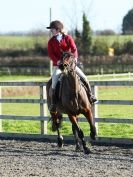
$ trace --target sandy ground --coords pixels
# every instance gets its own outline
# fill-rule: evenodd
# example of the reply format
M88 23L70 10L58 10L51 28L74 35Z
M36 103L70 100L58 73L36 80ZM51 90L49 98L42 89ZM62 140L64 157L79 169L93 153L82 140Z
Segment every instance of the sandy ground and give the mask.
M105 146L99 146L95 145L90 147L93 153L86 155L82 152L75 152L75 145L70 145L65 144L63 148L59 150L55 143L51 143L32 141L5 140L0 140L0 177L59 177L133 177L133 149L130 147Z

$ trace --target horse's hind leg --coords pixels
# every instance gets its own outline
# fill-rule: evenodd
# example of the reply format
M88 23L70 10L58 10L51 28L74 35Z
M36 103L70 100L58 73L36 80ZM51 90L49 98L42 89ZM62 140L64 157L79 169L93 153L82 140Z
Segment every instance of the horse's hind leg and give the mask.
M96 129L94 120L91 109L88 109L83 113L84 115L87 119L90 125L90 132L91 130L90 135L91 139L95 140L96 133Z
M84 152L85 154L89 154L90 153L90 149L86 146L86 143L84 138L84 134L82 130L80 128L77 122L76 116L70 115L68 115L71 122L74 127L78 133L78 135L81 140L83 146Z
M58 143L58 147L61 148L63 147L63 137L60 133L59 128L57 129L58 137L57 139Z

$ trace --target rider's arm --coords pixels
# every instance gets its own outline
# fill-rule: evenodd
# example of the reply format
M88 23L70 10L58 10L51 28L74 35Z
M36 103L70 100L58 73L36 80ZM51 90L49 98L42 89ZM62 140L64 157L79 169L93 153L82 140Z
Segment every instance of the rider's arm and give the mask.
M57 64L58 59L54 53L53 46L53 42L50 40L48 43L48 54L50 58L53 62L53 65L56 66Z
M77 59L78 58L78 54L76 45L73 38L69 35L68 34L69 46L70 48L72 53L73 53L75 58Z

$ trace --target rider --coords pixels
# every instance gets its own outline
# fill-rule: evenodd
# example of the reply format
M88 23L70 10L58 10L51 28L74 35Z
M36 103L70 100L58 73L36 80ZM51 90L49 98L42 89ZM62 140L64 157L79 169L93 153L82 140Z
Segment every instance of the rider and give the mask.
M77 48L73 39L70 35L65 34L63 30L64 28L63 23L57 20L51 22L49 27L46 28L49 29L50 29L53 36L51 38L48 42L48 54L53 63L53 67L52 82L52 96L50 110L51 112L55 112L56 111L55 92L56 85L58 81L59 76L62 71L59 69L59 65L61 57L64 51L65 52L70 52L74 55L76 62L78 58L78 55ZM91 88L86 76L85 75L78 66L76 66L76 70L77 74L81 77L84 82L86 87L87 87L87 91L88 97L90 101L92 104L98 100L92 95Z

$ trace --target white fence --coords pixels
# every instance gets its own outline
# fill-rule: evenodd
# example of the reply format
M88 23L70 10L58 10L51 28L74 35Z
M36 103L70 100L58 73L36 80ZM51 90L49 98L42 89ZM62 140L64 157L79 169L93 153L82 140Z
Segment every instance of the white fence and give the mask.
M29 135L30 138L52 138L52 139L56 138L51 135L47 135L47 120L48 122L49 118L47 115L46 108L47 104L46 95L46 83L44 82L0 82L0 87L8 86L10 87L15 86L19 87L20 86L35 86L40 88L40 98L38 99L0 99L0 104L5 103L35 103L40 104L40 115L38 116L25 116L7 115L3 115L1 111L0 120L0 138L5 137L13 137L27 137L28 139L28 135L11 133L6 133L2 132L2 119L19 120L31 120L40 121L40 134ZM122 119L112 118L99 118L98 115L98 105L101 104L112 104L129 105L133 105L133 101L131 100L99 100L98 104L95 104L94 109L94 116L96 124L96 126L98 122L115 123L127 123L131 124L133 123L133 119L121 118ZM95 95L97 95L97 91L99 86L133 86L133 81L94 81L92 82L91 83L92 89ZM98 136L97 141L109 143L116 143L133 144L133 139L131 138L111 138L113 137L107 138L99 137ZM83 119L79 119L79 122L86 122L86 118L81 118ZM73 139L69 135L68 139ZM65 121L69 121L68 117ZM1 95L1 91L0 89L0 93ZM67 140L67 135L66 138Z

